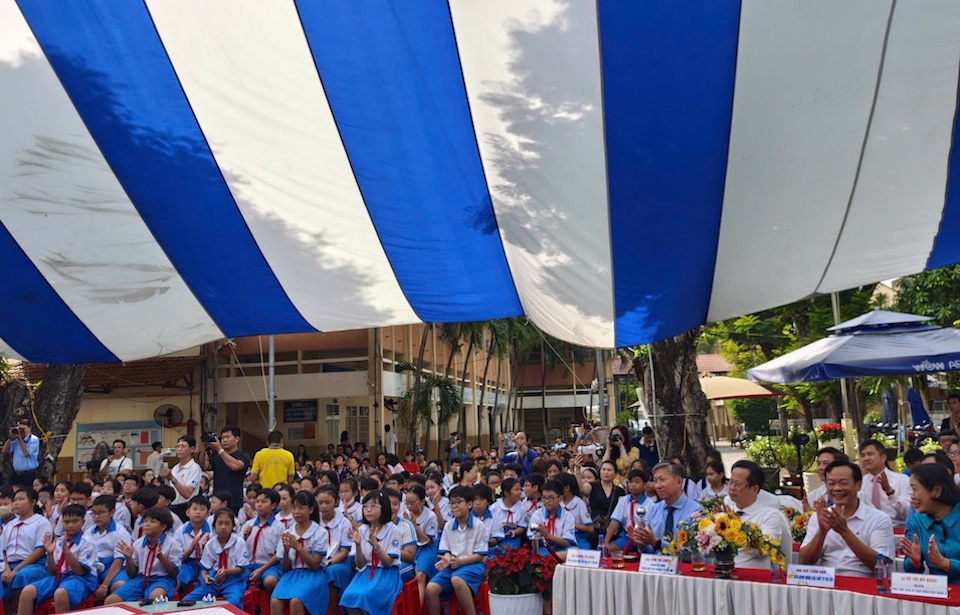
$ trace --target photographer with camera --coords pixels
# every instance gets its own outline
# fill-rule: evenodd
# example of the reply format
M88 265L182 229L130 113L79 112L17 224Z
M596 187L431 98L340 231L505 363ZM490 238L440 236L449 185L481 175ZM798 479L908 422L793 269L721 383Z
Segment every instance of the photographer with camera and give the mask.
M615 464L619 480L615 481L620 485L625 484L627 474L633 461L639 459L639 450L631 445L627 428L624 426L615 426L611 429L608 441L608 445L603 457L603 461L611 461Z
M123 439L118 439L113 441L113 453L102 461L99 468L99 474L103 477L115 478L120 471L124 470L134 471L134 464L132 458L128 456L126 448L126 443Z
M36 476L39 463L39 450L40 442L38 437L32 434L30 422L26 419L20 419L10 431L8 437L4 443L2 449L3 454L13 455L13 475L8 483L25 487L31 487Z
M241 432L239 427L235 425L225 425L218 436L213 432L202 434L201 439L204 452L200 457L201 468L205 471L212 469L214 486L217 491L228 491L232 497L232 508L235 514L238 513L244 501L243 483L247 472L251 465L251 456L238 448Z

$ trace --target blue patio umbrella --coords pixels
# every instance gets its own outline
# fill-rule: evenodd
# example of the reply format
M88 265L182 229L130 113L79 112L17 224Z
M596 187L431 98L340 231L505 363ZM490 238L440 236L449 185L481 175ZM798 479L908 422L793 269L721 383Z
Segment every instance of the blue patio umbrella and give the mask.
M924 406L923 401L918 391L912 387L909 387L907 395L907 400L909 404L913 426L928 425L932 423L930 417Z

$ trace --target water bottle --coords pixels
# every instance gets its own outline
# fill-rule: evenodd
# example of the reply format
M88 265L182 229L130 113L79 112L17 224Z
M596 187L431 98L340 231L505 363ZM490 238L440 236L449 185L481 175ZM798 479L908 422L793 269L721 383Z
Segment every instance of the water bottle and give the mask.
M874 570L877 588L877 592L883 594L890 593L891 589L891 579L886 559L882 553L876 553L876 562Z
M609 568L610 557L609 550L605 542L605 536L600 534L599 539L600 551L600 568Z

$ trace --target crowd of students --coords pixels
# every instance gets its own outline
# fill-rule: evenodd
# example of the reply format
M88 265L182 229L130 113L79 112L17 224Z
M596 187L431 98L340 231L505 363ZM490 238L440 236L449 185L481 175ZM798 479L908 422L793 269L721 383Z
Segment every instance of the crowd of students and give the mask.
M298 469L292 480L271 485L247 484L242 503L213 483L211 493L192 495L179 516L169 510L179 494L170 484L146 482L130 471L101 481L96 476L74 484L36 482L33 488L0 487L0 580L8 613L32 614L37 604L52 597L57 612L74 609L90 595L109 603L179 595L188 600L217 595L238 607L249 583L269 593L271 614L318 615L338 606L348 613L389 613L405 582L415 580L429 614L439 613L441 598L454 592L465 613L470 614L490 553L527 543L536 536L542 552L554 551L562 560L568 548L604 545L613 552L658 552L682 521L701 509L701 500L723 498L730 509L761 524L764 532L789 542L789 531L776 496L763 490L763 471L749 460L735 463L728 479L719 452L709 451L703 480L688 478L681 458L659 461L647 434L631 441L625 428L617 427L600 457L578 454L574 446L534 450L522 432L502 440L499 449L474 448L466 459L453 461L447 470L409 454L402 464L392 454L365 469L364 456L335 450L312 462L298 450ZM835 449L822 449L817 456L824 489L811 493L806 506L815 513L800 553L800 561L837 566L840 573L869 574L868 559L893 553L893 525L908 526L902 545L910 571L929 569L960 581L960 526L960 494L941 454L929 456L939 470L912 468L912 477L890 476L884 449L872 440L861 445L862 470ZM743 553L739 566L770 565L755 554Z

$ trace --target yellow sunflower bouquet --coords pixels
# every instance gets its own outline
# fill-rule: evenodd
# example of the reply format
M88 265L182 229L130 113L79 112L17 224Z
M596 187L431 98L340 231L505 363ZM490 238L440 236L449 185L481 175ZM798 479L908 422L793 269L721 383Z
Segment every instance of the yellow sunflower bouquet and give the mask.
M755 523L749 522L745 523L733 512L724 510L715 512L707 510L679 523L677 536L670 538L663 550L665 554L682 556L692 553L712 554L718 552L726 552L735 555L742 549L753 549L762 556L770 557L771 563L776 564L785 569L786 564L779 539L772 539L763 533Z

